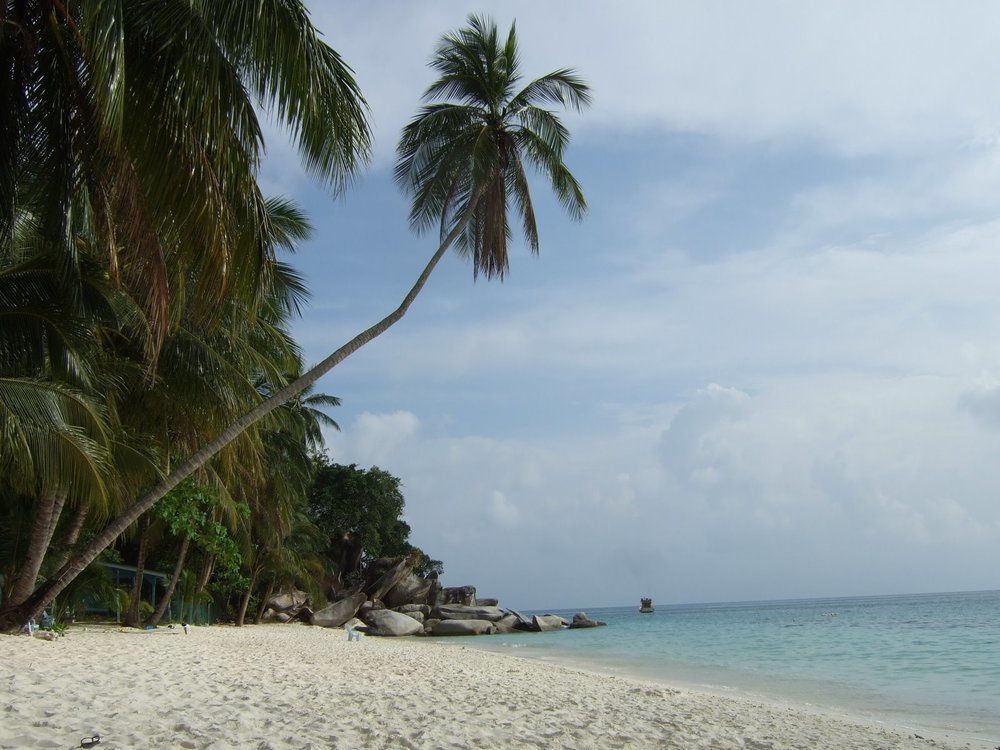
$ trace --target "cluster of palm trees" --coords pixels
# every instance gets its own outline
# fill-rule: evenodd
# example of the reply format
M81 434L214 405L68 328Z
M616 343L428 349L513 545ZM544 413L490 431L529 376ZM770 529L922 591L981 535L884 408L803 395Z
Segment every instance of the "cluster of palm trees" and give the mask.
M521 84L515 29L503 36L489 19L471 17L465 27L443 38L430 61L439 76L400 140L396 179L411 198L414 229L439 228L439 247L398 308L307 371L289 329L307 297L304 283L282 257L309 234L305 217L290 201L262 195L257 179L263 145L260 112L286 126L308 171L338 192L366 165L371 143L367 108L349 67L321 38L298 0L235 3L224 0L0 0L0 504L0 553L5 569L0 629L13 629L37 614L120 538L135 538L141 567L144 534L160 523L177 544L174 586L200 536L194 527L162 512L168 504L201 503L200 520L225 525L241 547L242 620L253 592L302 567L289 543L302 519L310 462L331 397L308 394L320 376L402 318L450 246L471 259L473 272L502 278L507 270L511 207L517 210L529 248L537 252L538 238L525 164L546 176L560 201L577 217L586 207L580 188L562 161L569 134L549 105L584 107L589 101L587 86L567 69ZM203 542L201 569L211 571L211 545Z

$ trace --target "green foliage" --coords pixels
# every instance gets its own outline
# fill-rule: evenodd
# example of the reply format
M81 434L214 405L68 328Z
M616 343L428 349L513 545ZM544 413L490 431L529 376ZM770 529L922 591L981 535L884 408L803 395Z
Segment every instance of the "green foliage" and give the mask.
M408 540L410 528L401 518L405 502L400 488L401 480L378 468L362 469L353 464L345 465L329 463L320 457L309 495L309 512L312 519L328 540L347 534L356 535L361 541L366 555L371 558L404 554L409 551Z
M409 539L411 528L402 518L405 505L400 479L377 467L363 469L354 464L344 465L329 462L324 456L315 456L316 469L312 485L309 491L309 514L325 539L334 543L349 535L362 545L364 560L390 556L405 556L416 550L419 554L415 571L419 576L443 572L443 563L430 557L410 544ZM358 573L346 570L347 583L354 583Z

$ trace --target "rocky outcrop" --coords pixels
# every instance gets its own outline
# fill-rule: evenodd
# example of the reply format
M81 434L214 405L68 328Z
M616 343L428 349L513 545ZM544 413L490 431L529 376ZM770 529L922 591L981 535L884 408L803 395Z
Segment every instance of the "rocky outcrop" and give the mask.
M468 620L475 619L491 621L498 621L505 615L498 607L479 607L459 605L440 605L432 610L432 616L439 619L446 620Z
M494 623L496 629L496 633L501 634L511 633L515 631L518 620L516 616L512 614L505 614L502 618Z
M364 587L371 600L382 600L388 593L411 575L414 562L409 556L405 558L391 558L387 560L395 560L388 568L369 585ZM384 562L380 560L375 562Z
M492 606L494 607L499 605L498 599L494 598L483 598L477 596L476 601L476 606Z
M425 604L412 604L413 603L395 607L394 609L399 612L406 613L417 611L421 612L425 617L429 617L431 612L431 607Z
M406 575L402 576L398 581L384 596L384 601L388 607L393 608L409 603L426 602L433 585L433 581L424 579L409 571Z
M412 618L418 622L423 624L425 620L425 616L420 610L415 610L399 613Z
M267 607L277 612L283 612L294 609L297 609L309 603L310 598L307 592L299 590L291 590L291 591L280 593L272 597L268 602Z
M437 603L446 605L453 604L468 606L476 606L477 602L476 597L476 588L473 586L462 586L460 587L454 587L442 588L437 598Z
M428 630L429 634L435 636L489 635L497 632L494 624L488 620L472 619L464 619L460 620L432 620Z
M366 601L366 595L361 592L357 592L314 613L311 619L312 624L324 627L341 627L358 613L359 609Z
M561 617L550 615L544 615L540 616L534 616L532 619L533 629L537 632L545 632L562 629L566 623Z
M376 636L405 636L417 634L424 630L423 625L409 615L386 609L370 610L364 618L364 622L368 625L368 634Z
M574 615L572 622L567 627L571 629L580 629L597 627L602 626L606 626L606 622L597 620L591 620L585 612L579 612Z

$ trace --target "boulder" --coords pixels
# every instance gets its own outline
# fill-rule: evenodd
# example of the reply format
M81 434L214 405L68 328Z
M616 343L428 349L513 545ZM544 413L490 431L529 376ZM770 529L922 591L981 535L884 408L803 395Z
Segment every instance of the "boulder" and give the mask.
M344 624L345 629L349 627L354 630L361 632L368 632L368 626L364 624L364 622L356 617L354 617Z
M520 613L514 610L506 609L508 610L504 610L506 614L513 615L516 619L518 625L524 626L530 628L532 624L531 619Z
M278 612L282 612L291 609L296 609L303 606L309 602L309 596L307 592L295 590L281 593L268 600L268 607Z
M494 607L499 605L498 599L494 598L483 598L477 596L476 602L477 606L492 606Z
M400 559L373 582L370 587L366 587L368 591L370 600L382 600L388 593L411 575L414 562L411 555Z
M365 593L357 592L318 611L314 612L311 621L313 625L325 627L340 627L357 614L359 609L366 601Z
M428 630L431 635L437 636L489 635L496 632L495 624L487 620L475 619L463 619L459 620L435 620Z
M385 594L384 601L391 608L397 608L401 605L412 603L425 603L432 586L432 581L425 580L410 571L405 575Z
M434 627L442 621L438 619L431 618L425 620L424 625L424 632L420 635L430 636Z
M446 605L450 604L454 604L466 606L475 606L477 602L476 599L476 590L474 586L464 586L460 587L454 587L442 588L437 598L437 603Z
M395 608L396 611L403 613L408 613L417 611L422 613L425 617L429 617L432 608L425 604L406 604Z
M516 616L512 614L505 614L504 617L494 623L496 628L496 632L500 634L509 633L515 631L518 620Z
M579 612L574 615L572 622L567 626L571 629L594 628L592 627L606 626L606 622L590 619L585 612Z
M304 623L311 624L314 612L310 607L305 606L295 612L295 619Z
M472 619L479 620L498 621L505 615L498 607L478 607L458 605L440 605L431 612L436 617L443 620L468 620Z
M399 613L412 618L423 625L425 619L424 614L418 610L416 611L410 611Z
M565 622L561 617L550 615L543 615L532 617L532 623L536 632L544 632L558 630L564 626Z
M368 634L376 636L405 636L412 635L422 632L424 628L422 624L408 615L385 609L370 610L363 620L369 627Z
M289 622L292 618L288 613L284 612L279 612L275 614L275 619L279 622L284 623Z
M263 614L262 620L267 621L271 621L275 619L277 613L273 608L268 607Z

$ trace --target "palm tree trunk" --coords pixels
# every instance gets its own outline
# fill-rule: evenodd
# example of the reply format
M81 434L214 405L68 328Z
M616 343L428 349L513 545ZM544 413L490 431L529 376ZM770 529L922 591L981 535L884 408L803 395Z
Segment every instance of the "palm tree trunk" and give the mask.
M238 627L244 626L245 616L256 580L256 575L253 575L247 588L243 595L239 612L238 617L235 625Z
M179 464L157 485L140 498L136 503L115 519L86 546L20 605L0 615L0 632L15 630L46 605L58 594L128 527L178 484L197 470L250 426L308 388L338 364L401 320L420 292L443 255L466 227L479 199L475 197L470 203L464 218L458 222L444 239L398 307L385 317L353 338L296 380L280 389L237 420L218 436Z
M62 567L69 558L73 547L78 540L88 516L90 508L88 504L82 502L78 504L76 511L67 528L62 543L62 549L59 553L58 557L53 561L52 569L58 569Z
M273 594L274 586L273 578L268 584L265 594L261 601L254 619L254 624L259 625L262 621L263 615L266 610L268 602Z
M207 555L204 560L195 592L196 596L201 594L206 587L213 571L215 556L213 555Z
M176 564L171 578L154 611L146 621L147 625L156 626L162 618L170 602L173 595L184 566L190 544L190 538L186 535L183 539Z
M149 531L151 523L151 516L145 515L140 533L135 575L128 609L125 619L125 626L140 628L140 606L145 562L148 551Z
M16 577L8 599L3 609L14 608L24 603L30 596L34 588L39 572L53 535L66 498L65 494L52 489L44 490L36 503L37 507L32 525L25 557Z

